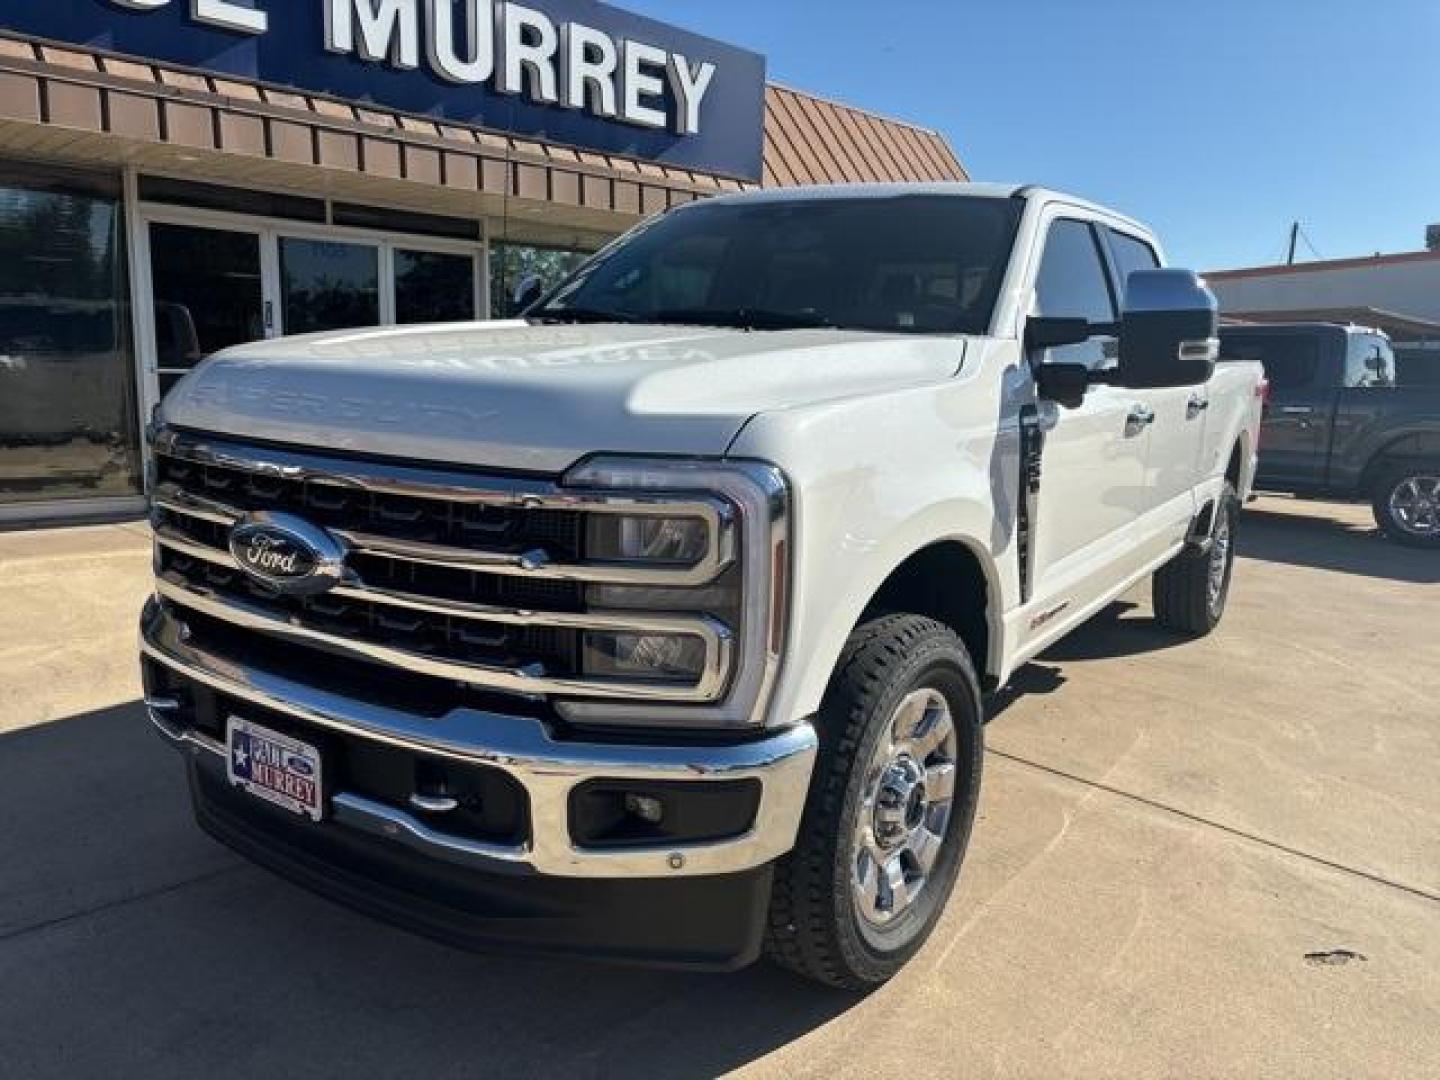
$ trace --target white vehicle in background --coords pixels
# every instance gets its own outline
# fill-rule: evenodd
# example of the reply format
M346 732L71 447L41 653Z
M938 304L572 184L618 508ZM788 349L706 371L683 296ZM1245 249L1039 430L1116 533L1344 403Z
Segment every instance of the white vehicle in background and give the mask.
M797 190L717 199L665 213L600 254L516 322L354 331L258 343L210 358L165 400L153 444L157 590L143 617L144 672L152 721L187 754L197 816L206 829L261 863L378 916L463 944L730 969L769 954L826 983L862 988L890 978L928 936L956 880L980 790L983 694L1141 579L1153 575L1157 619L1184 635L1209 633L1226 607L1238 501L1250 488L1261 402L1258 364L1215 365L1216 302L1193 273L1166 269L1147 229L1102 207L1037 187L950 185Z

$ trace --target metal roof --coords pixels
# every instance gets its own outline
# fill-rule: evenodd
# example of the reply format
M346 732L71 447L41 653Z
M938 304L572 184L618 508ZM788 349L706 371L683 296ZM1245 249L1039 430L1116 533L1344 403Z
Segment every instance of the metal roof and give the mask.
M785 187L835 183L966 181L970 176L943 135L932 130L884 117L808 93L773 84L767 87L765 125L764 186Z

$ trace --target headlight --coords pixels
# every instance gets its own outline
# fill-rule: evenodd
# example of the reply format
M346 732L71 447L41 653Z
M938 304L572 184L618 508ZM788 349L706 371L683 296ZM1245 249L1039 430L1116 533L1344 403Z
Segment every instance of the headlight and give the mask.
M690 460L630 459L616 457L585 461L564 478L562 488L595 499L586 521L586 564L616 567L614 580L588 583L585 595L588 612L623 619L627 612L701 617L719 636L709 642L702 636L648 629L588 631L581 650L584 678L692 686L705 680L715 695L704 703L576 700L557 703L565 718L580 724L712 727L760 724L778 666L786 622L788 494L779 470L761 463Z

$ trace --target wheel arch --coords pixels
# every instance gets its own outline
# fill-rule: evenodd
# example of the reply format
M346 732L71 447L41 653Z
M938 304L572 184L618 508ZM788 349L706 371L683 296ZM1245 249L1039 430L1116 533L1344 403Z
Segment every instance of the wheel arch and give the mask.
M1440 426L1407 432L1389 440L1371 454L1362 471L1358 490L1362 495L1371 493L1383 474L1393 466L1410 462L1430 462L1440 466Z
M1246 479L1246 463L1248 455L1248 434L1242 430L1235 439L1226 468L1225 477L1232 485L1237 493L1243 497L1245 489L1242 482Z
M1000 595L995 566L981 547L962 538L947 537L934 540L912 551L889 571L862 609L855 626L887 614L912 614L930 617L953 629L966 646L983 681L991 682L998 667L1001 629Z

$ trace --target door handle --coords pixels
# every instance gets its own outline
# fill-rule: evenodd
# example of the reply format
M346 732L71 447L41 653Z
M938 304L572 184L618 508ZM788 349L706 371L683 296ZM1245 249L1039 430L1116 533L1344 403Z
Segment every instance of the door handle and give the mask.
M1209 408L1210 404L1208 399L1197 394L1191 396L1187 402L1186 415L1188 419L1194 419Z
M1155 421L1155 412L1149 407L1138 404L1132 407L1126 418L1126 435L1136 435Z

